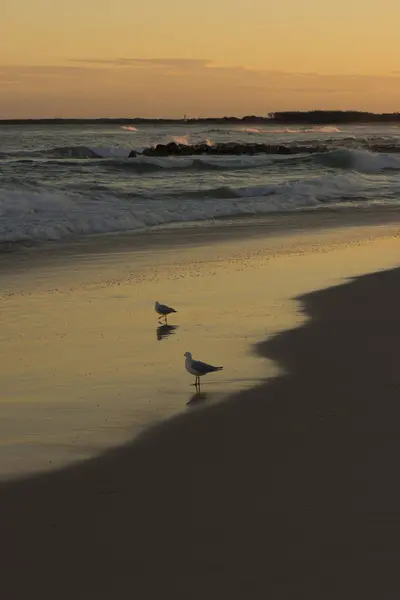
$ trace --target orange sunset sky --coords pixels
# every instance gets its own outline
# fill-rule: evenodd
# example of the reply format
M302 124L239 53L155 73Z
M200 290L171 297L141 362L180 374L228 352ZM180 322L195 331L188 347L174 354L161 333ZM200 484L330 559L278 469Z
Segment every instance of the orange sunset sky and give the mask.
M400 111L400 0L234 0L68 0L2 0L0 26L0 118L132 116L150 117L213 116L254 114L265 115L270 111L315 109L353 109L380 112Z

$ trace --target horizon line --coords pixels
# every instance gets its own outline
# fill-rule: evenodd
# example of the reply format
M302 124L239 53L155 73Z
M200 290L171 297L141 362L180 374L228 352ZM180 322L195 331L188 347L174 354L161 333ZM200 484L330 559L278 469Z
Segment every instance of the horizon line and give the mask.
M190 124L210 122L215 123L230 123L234 122L257 123L265 123L302 122L327 124L332 123L346 123L366 121L375 122L392 120L400 121L400 112L383 112L379 113L366 111L350 110L334 110L315 109L311 110L298 110L269 112L267 116L249 115L241 116L189 117L185 115L181 117L65 117L26 117L22 118L0 117L0 124L50 124L54 123L77 124L103 123L116 124L150 124L159 123Z

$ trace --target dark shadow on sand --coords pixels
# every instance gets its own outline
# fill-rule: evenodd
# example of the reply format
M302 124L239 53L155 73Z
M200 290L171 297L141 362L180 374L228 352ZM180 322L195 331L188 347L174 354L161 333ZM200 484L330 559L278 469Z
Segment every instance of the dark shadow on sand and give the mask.
M201 391L201 389L193 393L187 403L187 406L194 407L200 406L204 404L208 397L207 393Z
M390 600L399 598L400 532L400 269L364 276L341 286L306 295L300 299L309 320L301 327L281 334L259 346L262 355L280 362L288 373L219 404L185 413L128 445L93 460L55 473L0 485L1 589L6 600L27 598L45 600L105 600L137 597L141 600L164 598L192 600L257 600L265 597L271 600Z

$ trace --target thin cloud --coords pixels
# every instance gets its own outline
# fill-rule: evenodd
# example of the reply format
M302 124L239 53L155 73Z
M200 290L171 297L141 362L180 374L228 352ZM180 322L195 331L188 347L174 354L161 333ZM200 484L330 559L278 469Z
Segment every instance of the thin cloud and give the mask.
M89 64L97 64L111 66L142 67L179 67L183 68L206 67L212 65L212 61L208 59L175 58L127 58L105 59L83 59L69 59L69 61L67 62Z
M16 79L36 77L67 77L79 75L83 75L87 76L89 72L96 74L100 73L102 69L96 68L92 68L64 65L15 65L17 66L7 65L4 66L0 65L0 80L3 81L7 79Z
M376 97L385 93L390 100L390 110L400 96L400 72L385 74L359 74L297 73L255 68L237 65L228 66L219 64L208 59L172 58L127 58L97 59L83 58L50 65L0 65L0 84L8 95L22 99L22 92L42 97L44 102L59 95L62 102L67 98L79 105L99 100L106 106L117 106L122 115L133 103L138 114L156 114L167 109L169 113L190 111L204 114L221 111L239 114L255 113L263 108L265 103L284 109L296 102L300 110L309 106L345 107L349 96L352 104L365 108L369 102L377 105ZM389 107L388 100L378 105ZM4 105L4 97L0 102L0 107Z
M327 93L332 94L355 94L359 92L355 89L333 88L325 88L321 87L317 88L307 87L300 88L285 88L286 92L298 94L313 94L311 95Z

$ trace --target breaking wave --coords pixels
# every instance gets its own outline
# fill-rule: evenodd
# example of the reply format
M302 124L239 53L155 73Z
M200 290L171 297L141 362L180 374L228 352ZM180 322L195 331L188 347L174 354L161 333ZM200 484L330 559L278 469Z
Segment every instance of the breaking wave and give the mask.
M93 149L85 147L57 148L42 153L49 165L58 163L62 169L62 160L67 159L69 163L74 160L79 161L86 159L96 160L100 162L100 166L106 170L138 171L167 170L232 170L265 168L271 165L278 168L291 169L297 164L309 163L326 167L333 169L352 170L362 173L378 173L384 171L400 170L400 147L399 154L391 153L377 153L366 150L342 148L321 153L280 156L272 154L244 155L246 154L230 155L171 156L164 157L139 155L128 159L126 151L113 151L109 149ZM34 158L19 154L12 159L19 163L31 164Z
M308 149L306 153L301 153L301 146L298 153L286 153L283 146L278 146L278 150L283 148L282 153L236 154L219 154L207 153L196 155L186 154L182 156L151 156L140 154L132 158L128 158L129 150L123 148L78 146L70 147L58 147L45 150L0 154L0 160L12 160L18 162L23 162L40 159L60 161L60 167L63 160L81 161L83 160L100 161L105 169L157 170L162 169L219 169L223 170L250 169L264 167L272 164L282 168L288 167L292 168L294 164L308 162L334 169L353 170L364 173L374 173L386 170L400 170L400 145L395 147L392 143L385 151L376 152L363 148L352 148L340 147L321 152L320 147L316 146L315 151ZM213 148L212 142L206 139L205 147Z
M277 128L279 129L268 127L264 128L250 127L242 127L238 129L241 131L251 134L292 134L315 133L313 132L322 133L340 133L341 129L335 126L316 126L309 128L306 127L302 128Z
M382 153L376 153L365 150L351 149L338 149L325 154L320 154L313 159L318 163L329 167L355 170L360 172L371 173L379 172L383 170L400 170L400 157L394 154Z
M313 163L334 169L352 170L364 173L375 173L387 170L400 170L400 157L392 154L374 153L363 150L338 149L325 153L319 153L312 155L291 155L287 156L267 155L206 156L193 158L189 156L181 157L150 157L141 155L128 160L112 163L116 168L133 169L218 169L225 170L248 169L265 167L272 165L284 168L292 168L296 163L301 164L307 162Z
M144 229L174 223L183 223L237 216L262 215L273 212L283 212L317 208L327 204L338 205L344 201L363 202L375 199L376 186L371 184L370 176L364 176L349 172L345 174L327 174L319 177L253 186L222 186L208 189L180 191L175 194L171 191L155 197L143 194L110 194L100 189L91 193L52 191L47 190L4 188L0 190L0 241L26 241L55 240L78 235ZM400 183L397 190L391 190L389 196L400 192Z

